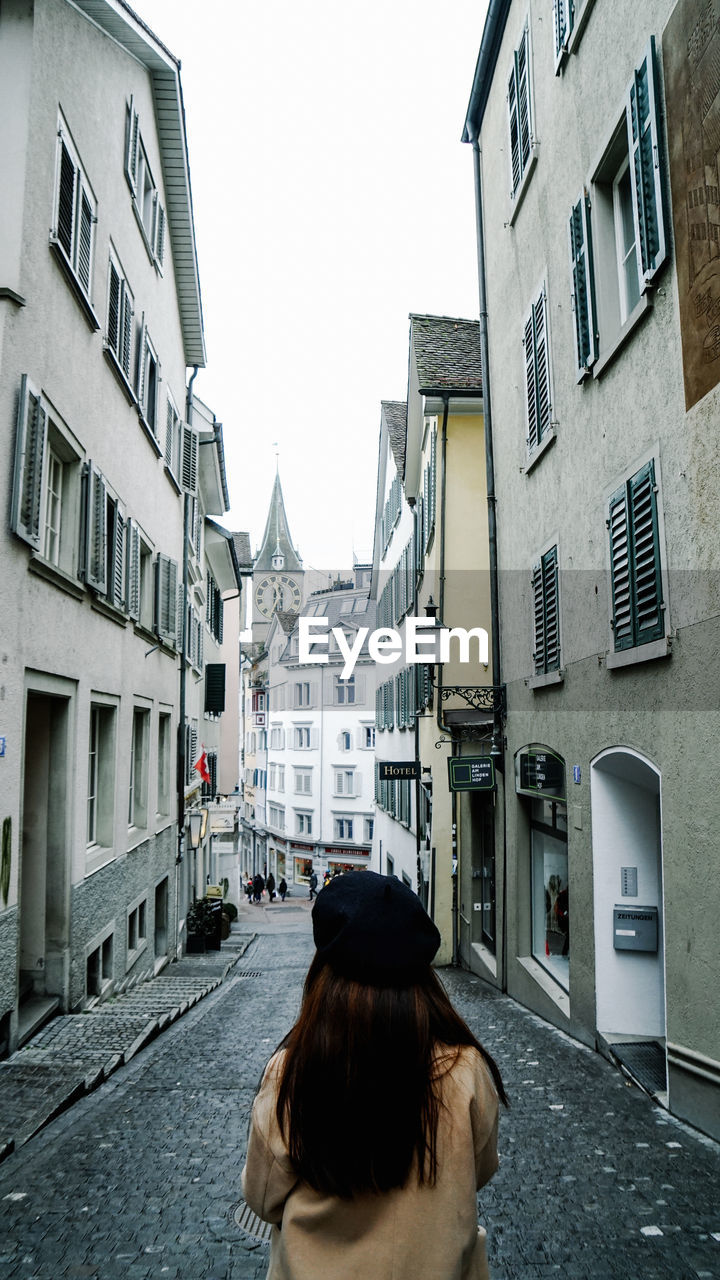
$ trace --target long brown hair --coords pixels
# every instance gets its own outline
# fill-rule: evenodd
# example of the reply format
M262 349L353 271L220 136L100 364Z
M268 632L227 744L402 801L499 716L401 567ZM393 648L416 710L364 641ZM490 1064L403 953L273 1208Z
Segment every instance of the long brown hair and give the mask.
M317 1191L345 1198L364 1192L381 1192L405 1185L415 1166L419 1183L434 1183L437 1171L437 1131L440 1107L439 1080L453 1060L438 1068L438 1047L474 1046L486 1062L502 1102L508 1103L498 1067L452 1005L439 979L430 967L411 985L397 987L369 985L343 977L316 956L307 975L299 1019L280 1046L285 1049L277 1103L277 1119L299 1178Z

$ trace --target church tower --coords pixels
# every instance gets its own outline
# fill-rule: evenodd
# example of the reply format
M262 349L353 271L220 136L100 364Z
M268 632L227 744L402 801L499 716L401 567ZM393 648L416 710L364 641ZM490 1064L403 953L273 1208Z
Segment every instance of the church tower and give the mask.
M253 564L253 602L252 631L254 640L264 640L274 613L285 611L299 612L303 597L303 580L304 572L301 560L291 540L278 471L274 483L263 540Z

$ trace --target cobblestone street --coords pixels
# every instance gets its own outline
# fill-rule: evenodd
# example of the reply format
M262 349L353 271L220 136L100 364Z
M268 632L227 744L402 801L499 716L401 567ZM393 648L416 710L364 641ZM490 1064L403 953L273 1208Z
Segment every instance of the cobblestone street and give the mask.
M266 1274L267 1245L241 1229L240 1184L249 1109L265 1061L294 1019L312 947L308 903L290 899L272 907L241 907L239 926L258 935L224 983L105 1082L9 1157L0 1167L0 1277L70 1280L186 1280L253 1280ZM720 1147L672 1119L601 1057L578 1045L464 972L446 970L442 975L457 1006L500 1063L512 1104L500 1123L500 1171L480 1197L480 1218L488 1227L492 1280L537 1280L554 1274L574 1280L720 1280Z

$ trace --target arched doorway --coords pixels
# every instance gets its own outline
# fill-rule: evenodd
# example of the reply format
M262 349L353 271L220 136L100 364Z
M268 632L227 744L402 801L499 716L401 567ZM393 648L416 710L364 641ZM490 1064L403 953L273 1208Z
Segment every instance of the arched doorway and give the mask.
M665 1041L666 1031L661 800L660 770L637 752L619 747L606 750L591 763L591 779L596 995L596 1025L600 1037L650 1092L661 1093L665 1090Z

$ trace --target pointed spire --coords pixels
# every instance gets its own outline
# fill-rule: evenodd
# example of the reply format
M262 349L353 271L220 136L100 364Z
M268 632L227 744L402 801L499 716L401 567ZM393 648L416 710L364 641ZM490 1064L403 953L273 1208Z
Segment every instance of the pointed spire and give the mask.
M275 477L268 516L262 543L254 564L254 570L298 571L302 569L302 562L291 540L278 469Z

